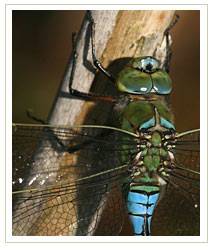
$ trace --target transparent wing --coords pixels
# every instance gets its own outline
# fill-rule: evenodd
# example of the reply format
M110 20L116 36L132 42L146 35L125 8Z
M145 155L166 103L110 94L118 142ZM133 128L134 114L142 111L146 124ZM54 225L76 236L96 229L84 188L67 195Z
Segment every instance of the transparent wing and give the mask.
M122 177L127 177L127 166L120 163L130 163L138 152L137 143L132 136L112 129L94 128L80 128L70 129L58 127L30 126L18 126L14 127L13 140L13 235L118 235L124 222L125 208L122 191L129 184L122 181ZM175 166L171 170L166 180L168 184L167 190L162 200L158 205L152 219L152 235L199 235L199 132L190 134L182 135L178 137L175 147L170 150L174 157Z
M116 139L116 134L123 134L110 129L90 128L78 128L72 129L55 127L33 126L22 126L16 125L13 129L13 235L117 235L121 229L124 219L124 203L122 198L120 178L125 171L127 167L120 164L117 157L121 155L122 145ZM134 142L131 142L131 148L134 148Z
M175 166L169 173L169 177L165 179L168 182L167 191L161 201L158 205L153 216L152 223L152 235L196 235L200 234L200 185L200 178L199 174L200 170L200 131L194 131L184 134L178 135L178 138L174 148L170 150L174 157Z

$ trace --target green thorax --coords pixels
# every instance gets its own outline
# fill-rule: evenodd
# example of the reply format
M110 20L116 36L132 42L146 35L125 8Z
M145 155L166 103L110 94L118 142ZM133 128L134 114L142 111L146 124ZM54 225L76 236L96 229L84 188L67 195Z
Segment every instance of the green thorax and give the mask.
M156 175L157 171L162 169L164 164L164 160L169 159L168 153L165 142L165 134L170 134L175 131L173 123L173 117L170 111L166 105L162 102L156 101L151 102L147 101L135 101L130 103L124 108L120 114L120 128L137 134L140 136L137 140L137 149L132 148L135 151L131 151L131 145L127 144L131 137L123 136L121 140L126 144L122 144L122 151L119 158L122 164L128 162L127 156L132 155L135 162L130 164L135 167L132 171L134 177L133 181L136 183L153 183L157 180Z
M133 58L121 72L120 72L116 81L116 85L119 91L126 92L131 94L142 95L150 93L165 94L169 94L172 88L171 80L168 74L163 70L159 68L159 61L152 57L142 57L138 58Z
M173 117L170 111L166 105L164 103L156 101L152 102L135 101L128 104L124 109L120 115L120 128L129 131L134 132L148 130L158 130L163 131L173 129L175 129L173 125Z

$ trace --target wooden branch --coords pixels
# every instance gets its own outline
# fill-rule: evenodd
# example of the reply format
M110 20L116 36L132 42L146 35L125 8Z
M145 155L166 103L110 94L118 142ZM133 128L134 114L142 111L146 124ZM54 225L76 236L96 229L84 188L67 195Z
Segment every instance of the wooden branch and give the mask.
M112 35L108 43L105 51L103 55L105 58L103 61L103 65L106 66L113 60L122 57L128 57L153 56L157 56L156 51L161 48L162 50L159 55L158 59L163 59L165 56L165 47L160 48L163 40L163 33L170 23L174 14L174 11L119 11L116 22L116 25Z
M157 10L153 11L131 11L91 11L95 22L95 32L96 56L102 63L105 68L113 61L125 57L136 57L149 55L154 56L163 62L165 55L165 42L163 42L163 33L170 23L174 14L174 11L161 11ZM83 107L83 101L75 99L61 98L61 91L68 92L68 86L70 73L72 65L72 55L67 66L60 88L49 116L49 123L52 124L70 125L83 123L86 115L87 109L93 106L93 103L86 103ZM76 67L76 71L72 88L85 92L89 91L95 75L93 72L91 52L91 46L87 47L86 43L90 41L87 35L87 30L88 22L85 16L85 18L77 39L77 44L78 58ZM103 81L107 81L105 77L100 77L100 81L94 82L101 91L103 91ZM78 116L82 108L82 116ZM86 68L88 67L92 68L89 70ZM93 122L92 119L89 123ZM85 57L87 51L87 57Z

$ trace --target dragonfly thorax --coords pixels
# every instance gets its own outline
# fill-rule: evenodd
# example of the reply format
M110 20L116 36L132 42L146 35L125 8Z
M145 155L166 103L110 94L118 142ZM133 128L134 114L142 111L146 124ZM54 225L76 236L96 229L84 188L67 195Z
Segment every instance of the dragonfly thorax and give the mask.
M168 176L168 172L170 171L169 166L171 166L172 161L174 162L170 153L169 150L174 147L175 139L175 134L170 131L163 132L161 131L155 131L153 132L149 131L144 133L141 133L140 138L140 144L138 144L140 150L134 159L133 164L130 169L132 179L134 183L150 182L159 183L157 178L161 173L161 176Z

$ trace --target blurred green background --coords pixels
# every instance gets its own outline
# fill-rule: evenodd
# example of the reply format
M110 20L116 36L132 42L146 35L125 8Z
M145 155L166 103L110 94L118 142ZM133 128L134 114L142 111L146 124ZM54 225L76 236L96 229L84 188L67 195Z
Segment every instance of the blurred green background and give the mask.
M32 109L35 116L46 120L63 75L72 48L71 43L71 36L73 31L79 31L83 19L86 11L21 11L15 10L13 13L13 26L12 30L13 52L12 70L13 80L12 102L13 110L13 122L25 123L34 122L25 116L25 109ZM181 18L171 32L173 40L172 48L173 54L171 64L171 70L170 74L173 84L173 90L170 98L175 118L175 125L178 132L199 127L200 116L199 115L200 102L199 98L200 88L200 11L177 11Z

